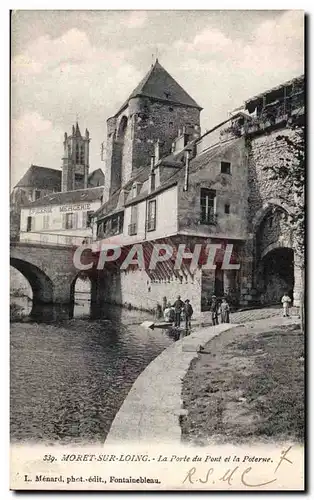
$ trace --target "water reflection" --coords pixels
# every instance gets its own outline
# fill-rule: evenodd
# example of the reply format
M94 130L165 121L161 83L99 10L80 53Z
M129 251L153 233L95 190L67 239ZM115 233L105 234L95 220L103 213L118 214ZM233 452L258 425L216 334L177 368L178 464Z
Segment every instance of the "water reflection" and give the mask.
M32 321L11 323L11 440L20 442L73 443L77 444L103 442L109 430L112 420L137 377L146 365L174 341L161 330L150 331L140 327L141 322L151 318L147 312L130 311L117 307L109 306L100 312L103 318L91 320L87 316L91 307L90 301L83 300L70 308L63 306L32 306ZM24 298L25 314L32 304ZM19 298L18 303L23 305L23 299ZM45 319L43 324L39 318Z
M75 318L88 319L99 319L104 315L104 311L95 304L92 304L89 297L84 294L80 294L80 296L75 298L74 304L53 304L35 303L29 298L25 296L19 297L11 296L10 299L11 305L13 304L17 306L17 310L15 314L14 320L19 319L32 321L49 323L51 322L67 320Z

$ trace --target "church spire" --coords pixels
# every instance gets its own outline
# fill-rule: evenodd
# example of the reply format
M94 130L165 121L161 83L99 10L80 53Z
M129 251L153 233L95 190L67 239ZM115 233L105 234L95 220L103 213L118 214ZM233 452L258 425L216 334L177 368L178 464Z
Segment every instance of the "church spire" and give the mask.
M89 132L86 128L85 136L83 137L79 128L78 121L76 121L75 125L72 125L72 135L68 136L66 132L64 138L64 151L62 171L62 191L72 191L76 189L86 189L88 185L89 165L89 144L90 140Z
M81 135L81 134L77 120L76 122L75 135L78 137L82 136Z

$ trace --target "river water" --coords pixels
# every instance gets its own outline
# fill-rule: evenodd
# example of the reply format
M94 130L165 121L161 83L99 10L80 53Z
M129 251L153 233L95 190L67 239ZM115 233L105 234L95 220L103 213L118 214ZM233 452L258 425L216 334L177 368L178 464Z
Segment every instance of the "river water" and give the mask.
M10 391L11 399L11 442L25 442L71 444L103 443L116 414L137 377L151 361L173 342L164 330L146 330L139 325L145 320L151 319L148 313L127 310L112 306L103 312L101 319L90 319L90 303L82 297L75 306L73 319L68 319L64 314L59 317L55 313L42 315L53 320L45 322L37 320L33 322L12 322L11 327L11 367L10 371L11 385ZM32 303L24 298L10 298L23 307L25 314L30 312Z

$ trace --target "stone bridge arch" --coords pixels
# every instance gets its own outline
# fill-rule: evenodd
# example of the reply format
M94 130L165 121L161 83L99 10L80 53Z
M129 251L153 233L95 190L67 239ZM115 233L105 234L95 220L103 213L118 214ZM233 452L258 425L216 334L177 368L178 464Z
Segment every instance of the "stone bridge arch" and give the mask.
M31 244L24 242L11 242L10 249L10 261L11 265L20 271L29 282L33 290L33 301L38 303L71 304L72 301L71 290L72 283L78 272L73 263L73 247L66 247L36 244Z
M33 303L53 303L53 283L49 277L41 269L27 261L16 258L10 258L10 265L16 269L26 278L30 285L32 289L33 295Z

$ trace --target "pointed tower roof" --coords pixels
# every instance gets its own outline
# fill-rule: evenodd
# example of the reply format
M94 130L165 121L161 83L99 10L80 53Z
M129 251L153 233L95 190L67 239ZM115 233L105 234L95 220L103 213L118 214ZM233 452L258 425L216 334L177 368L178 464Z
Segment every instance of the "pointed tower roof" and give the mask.
M81 136L81 134L78 124L78 122L76 122L75 135L77 136Z
M133 91L127 100L115 115L120 113L127 105L130 99L138 96L149 97L157 100L168 101L171 103L195 108L202 109L196 102L174 79L161 65L157 58L150 70Z

